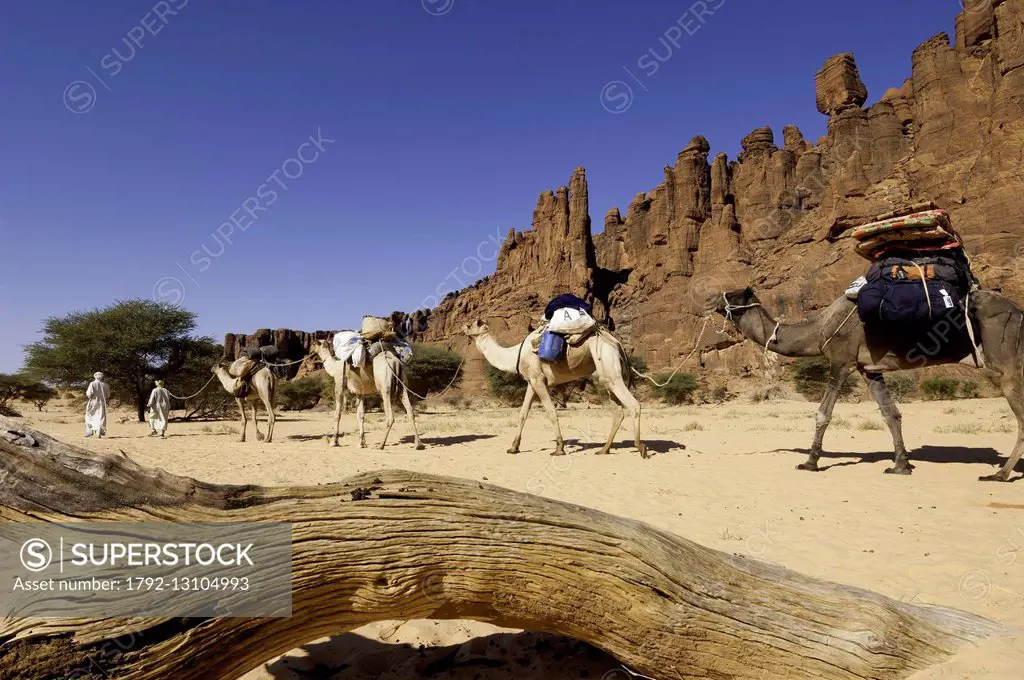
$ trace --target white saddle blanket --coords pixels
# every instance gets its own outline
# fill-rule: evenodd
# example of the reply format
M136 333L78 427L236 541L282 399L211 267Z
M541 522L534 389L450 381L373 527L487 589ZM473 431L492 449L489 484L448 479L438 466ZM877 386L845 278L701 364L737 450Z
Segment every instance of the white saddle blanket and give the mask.
M365 360L365 350L363 344L363 340L359 332L353 331L340 331L333 337L333 346L336 357L341 361L351 361L352 365L358 367L362 366Z
M556 333L564 335L582 333L591 329L597 322L585 311L581 309L567 307L558 309L554 311L550 320L547 325L547 330Z

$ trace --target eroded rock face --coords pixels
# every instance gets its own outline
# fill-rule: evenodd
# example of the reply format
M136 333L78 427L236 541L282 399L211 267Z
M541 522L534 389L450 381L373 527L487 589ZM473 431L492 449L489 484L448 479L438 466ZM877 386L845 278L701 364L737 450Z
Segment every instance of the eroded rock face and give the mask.
M867 90L860 78L853 54L846 53L836 55L828 59L816 77L816 94L818 111L826 115L833 115L849 108L860 108L867 100Z
M867 266L843 237L849 229L879 213L922 200L932 200L950 212L969 249L975 269L984 284L1024 303L1024 282L1016 255L1024 252L1024 178L1019 170L1024 144L1024 0L965 1L955 46L944 33L927 41L913 52L911 78L865 109L867 95L851 54L837 55L826 62L816 78L818 109L829 117L828 134L812 146L794 126L783 129L781 149L771 128L758 128L743 139L743 151L734 162L721 153L709 160L711 145L700 135L685 145L657 188L636 194L624 213L608 211L602 234L591 233L585 172L577 168L566 187L540 195L530 231L511 232L503 245L495 274L442 301L432 312L426 340L455 349L467 356L467 389L483 388L483 359L460 333L465 322L485 318L499 340L509 345L520 341L551 296L566 291L593 298L596 314L608 320L630 350L644 356L652 370L672 367L693 348L708 296L752 284L770 312L792 322L830 304ZM725 336L709 330L699 354L704 370L742 374L760 370L761 351L729 330Z

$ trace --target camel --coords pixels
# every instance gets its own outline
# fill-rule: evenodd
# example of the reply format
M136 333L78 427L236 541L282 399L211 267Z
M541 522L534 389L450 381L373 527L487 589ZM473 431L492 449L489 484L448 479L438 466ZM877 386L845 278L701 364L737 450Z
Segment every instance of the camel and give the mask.
M646 446L640 440L640 425L641 405L627 388L629 364L621 347L615 339L603 330L593 334L577 347L567 347L566 356L557 363L545 363L530 349L523 347L529 338L511 347L504 347L494 339L486 323L476 320L470 325L465 325L462 330L476 345L487 361L498 370L519 375L527 381L526 395L520 411L518 432L507 454L518 454L524 425L535 397L539 398L550 417L556 434L556 449L551 455L565 455L564 444L554 404L549 390L554 386L575 381L595 374L619 408L615 410L611 429L607 442L596 454L609 454L614 440L627 412L632 416L635 446L644 459L650 457Z
M277 378L268 366L264 366L249 376L248 380L251 386L245 396L240 398L236 396L236 400L241 416L241 442L246 442L246 434L247 420L245 408L245 402L252 402L252 414L258 440L264 439L258 428L257 409L256 402L261 400L268 413L268 429L265 441L271 444L275 425L274 401L276 392ZM215 365L212 370L226 390L234 396L239 379L233 376L224 365Z
M357 420L361 449L366 447L364 422L365 414L364 396L375 394L381 394L386 424L384 436L379 448L384 449L395 419L392 401L396 392L400 393L402 404L412 423L416 451L426 448L421 442L409 393L405 385L407 381L405 367L391 351L382 351L369 362L358 368L336 358L330 344L324 339L313 344L313 350L322 360L325 370L335 381L335 427L331 446L338 446L341 416L343 409L345 389L353 394L357 401Z
M799 470L817 471L824 436L842 385L854 367L865 379L892 436L895 451L894 466L885 470L887 474L910 475L913 469L902 436L902 415L890 396L882 374L889 371L913 369L929 365L959 363L991 369L999 374L999 386L1018 421L1018 438L1009 459L996 474L978 477L982 481L1008 482L1024 450L1024 314L1014 302L995 292L979 291L970 294L975 310L975 337L980 346L978 359L966 332L966 322L962 313L957 320L937 322L925 339L908 340L898 333L885 334L883 330L866 329L856 311L856 303L842 296L813 318L791 324L778 323L764 308L750 287L742 290L717 294L708 299L707 307L733 321L743 335L766 349L788 357L825 357L831 364L829 385L817 411L815 435L807 461L797 466Z

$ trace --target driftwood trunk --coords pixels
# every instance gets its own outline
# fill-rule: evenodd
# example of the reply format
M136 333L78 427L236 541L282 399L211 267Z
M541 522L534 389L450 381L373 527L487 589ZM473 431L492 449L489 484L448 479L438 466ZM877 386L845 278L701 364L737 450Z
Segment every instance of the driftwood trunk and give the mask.
M956 611L901 603L868 591L809 578L782 568L715 551L635 521L474 481L401 471L362 474L334 484L302 488L214 485L141 467L125 456L96 454L60 442L0 417L0 519L73 520L289 521L293 523L293 614L290 618L150 619L0 619L0 678L236 678L272 658L315 639L385 619L470 619L578 638L608 652L634 671L655 678L901 678L942 661L965 645L1003 632L996 623Z

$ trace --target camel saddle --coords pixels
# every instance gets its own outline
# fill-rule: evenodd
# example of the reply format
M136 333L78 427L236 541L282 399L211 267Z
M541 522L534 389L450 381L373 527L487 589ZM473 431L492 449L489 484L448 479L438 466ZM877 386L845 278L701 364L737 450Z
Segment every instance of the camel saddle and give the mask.
M591 336L598 332L601 327L600 324L596 324L589 329L581 333L570 334L564 336L566 343L569 347L576 347L581 345ZM531 332L527 339L530 348L536 353L540 345L542 335L547 325L545 325Z

